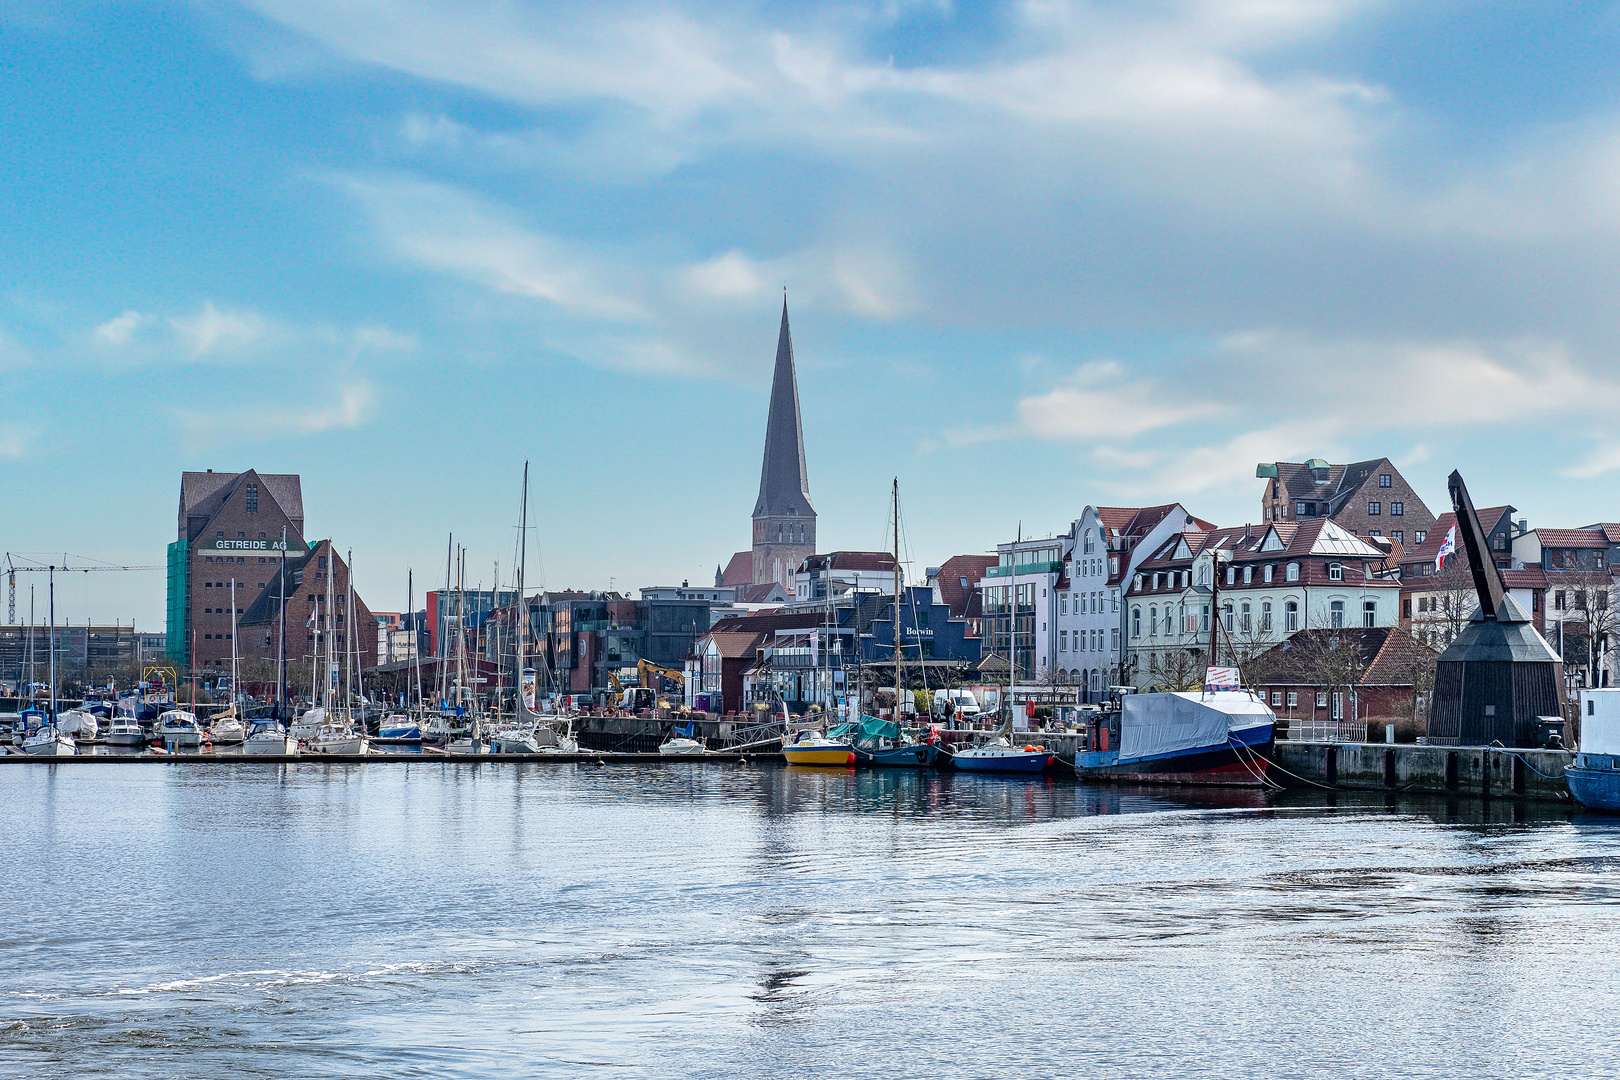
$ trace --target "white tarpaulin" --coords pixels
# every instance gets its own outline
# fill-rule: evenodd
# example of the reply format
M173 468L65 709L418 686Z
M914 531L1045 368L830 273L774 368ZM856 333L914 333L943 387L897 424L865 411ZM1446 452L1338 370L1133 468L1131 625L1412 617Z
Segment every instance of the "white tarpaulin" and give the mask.
M1265 704L1246 693L1227 692L1204 695L1194 692L1127 695L1123 700L1119 754L1122 761L1187 750L1226 747L1230 731L1275 722L1275 716Z

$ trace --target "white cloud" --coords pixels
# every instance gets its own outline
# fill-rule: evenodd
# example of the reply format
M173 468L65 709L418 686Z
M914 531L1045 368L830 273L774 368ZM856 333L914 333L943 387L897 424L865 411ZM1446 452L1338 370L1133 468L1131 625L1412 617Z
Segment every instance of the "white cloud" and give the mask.
M407 352L418 347L415 337L378 323L364 323L347 329L316 322L298 323L270 317L245 307L222 308L206 300L196 310L183 314L163 316L128 310L95 326L88 335L94 357L118 365L200 364L249 367L268 363L284 368L290 361L317 360L351 360L364 355Z
M368 423L374 414L377 394L374 384L364 380L352 380L335 388L329 395L302 406L290 407L267 406L260 402L248 407L232 407L203 414L183 412L178 417L191 446L196 447L243 441L258 441L314 436L332 432L356 429Z
M1039 438L1089 441L1097 444L1130 439L1152 431L1184 424L1222 411L1217 404L1146 379L1130 381L1123 366L1114 360L1086 363L1063 385L1040 395L1019 400L1016 411L1023 431Z
M686 267L681 273L682 278L690 289L700 295L714 299L754 301L770 293L772 289L771 277L781 275L773 272L769 264L757 261L738 250L732 249L711 259Z
M167 322L179 344L194 359L239 354L264 342L272 332L272 324L256 312L245 310L221 310L208 300L199 311L186 316L170 317ZM130 318L135 312L126 312L112 323ZM97 328L98 335L111 324Z
M1560 475L1572 479L1587 480L1594 479L1620 470L1620 443L1610 438L1600 436L1596 441L1596 445L1582 462L1575 466L1561 471Z
M372 219L378 236L396 257L419 266L460 277L500 293L547 302L576 315L619 321L643 319L646 309L604 282L605 268L579 247L521 224L507 210L478 197L441 185L399 177L364 178L351 176L336 181L362 204Z

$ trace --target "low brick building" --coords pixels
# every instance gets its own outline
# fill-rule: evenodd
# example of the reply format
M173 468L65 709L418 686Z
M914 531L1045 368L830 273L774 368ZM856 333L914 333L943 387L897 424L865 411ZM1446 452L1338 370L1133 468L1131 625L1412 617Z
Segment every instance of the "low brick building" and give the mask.
M1361 742L1369 737L1367 727L1395 723L1410 736L1414 719L1427 715L1427 680L1418 674L1426 667L1430 672L1439 653L1423 645L1399 627L1385 627L1302 630L1282 644L1254 658L1251 664L1257 676L1254 683L1277 716L1280 736L1287 731L1290 738L1338 738ZM1414 687L1423 688L1415 699Z

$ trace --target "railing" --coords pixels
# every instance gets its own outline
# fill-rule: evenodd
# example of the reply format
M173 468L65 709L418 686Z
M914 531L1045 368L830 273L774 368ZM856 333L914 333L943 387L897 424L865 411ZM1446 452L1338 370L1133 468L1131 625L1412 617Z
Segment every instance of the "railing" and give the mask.
M1368 723L1364 721L1306 719L1302 718L1289 718L1286 738L1290 741L1329 742L1367 742Z

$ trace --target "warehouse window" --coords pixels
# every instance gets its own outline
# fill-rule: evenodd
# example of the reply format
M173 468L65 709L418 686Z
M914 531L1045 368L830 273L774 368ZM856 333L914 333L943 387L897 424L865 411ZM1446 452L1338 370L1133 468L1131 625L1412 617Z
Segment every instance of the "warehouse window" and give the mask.
M246 491L245 500L247 513L257 513L258 507L258 486L254 483L249 483L246 487Z
M1390 474L1380 474L1379 479L1379 486L1382 488L1388 488L1392 486L1392 478Z
M1392 502L1390 506L1390 513L1394 516L1403 516L1404 512L1404 504L1401 502Z

